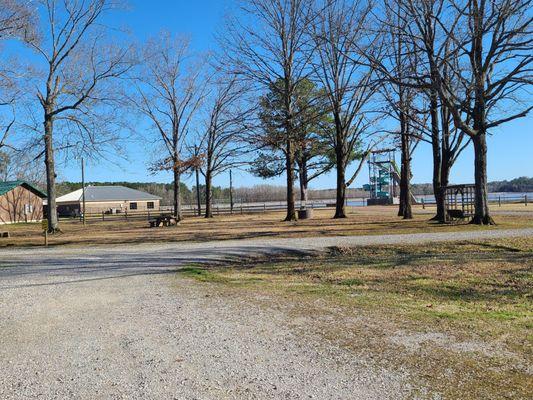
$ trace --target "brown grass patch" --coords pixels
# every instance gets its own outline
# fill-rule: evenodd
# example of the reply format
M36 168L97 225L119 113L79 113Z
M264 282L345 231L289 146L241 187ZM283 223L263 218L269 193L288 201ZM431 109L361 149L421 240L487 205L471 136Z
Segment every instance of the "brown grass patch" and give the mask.
M481 227L470 225L443 225L429 221L432 211L416 206L415 211L415 219L407 221L396 217L397 207L355 207L349 209L349 219L332 219L333 209L316 210L315 219L292 222L283 222L284 212L272 212L260 214L218 216L209 220L199 217L187 218L177 227L149 229L147 220L128 221L124 220L91 222L84 226L77 220L63 221L60 226L64 233L48 238L51 245L96 245L100 244L178 242L200 242L214 240L287 237L362 235L429 232L442 232L467 229L476 230L527 227L533 226L533 216L515 216L501 215L494 217L499 225L492 227ZM13 237L0 239L0 246L29 246L42 245L44 241L40 224L18 224L4 227Z

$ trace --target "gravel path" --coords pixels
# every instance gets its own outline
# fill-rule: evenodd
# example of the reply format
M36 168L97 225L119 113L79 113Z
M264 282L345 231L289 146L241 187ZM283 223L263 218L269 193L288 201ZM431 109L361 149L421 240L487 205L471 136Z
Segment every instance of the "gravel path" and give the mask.
M279 309L266 309L250 303L243 298L214 293L209 287L179 277L175 272L179 267L194 262L226 261L243 256L288 251L320 250L333 245L341 246L450 240L460 240L510 236L533 236L533 228L513 231L495 230L439 234L256 240L191 244L172 244L77 248L21 249L0 250L0 399L349 399L379 399L432 398L429 393L411 388L409 372L377 368L372 362L353 355L310 334L303 337L298 335L310 321L295 322Z

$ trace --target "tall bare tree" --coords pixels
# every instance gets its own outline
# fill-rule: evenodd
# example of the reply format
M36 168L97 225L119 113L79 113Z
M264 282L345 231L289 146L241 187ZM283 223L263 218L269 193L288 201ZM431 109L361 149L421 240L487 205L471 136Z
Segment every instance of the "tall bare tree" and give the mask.
M294 187L295 141L295 131L294 127L295 111L293 102L295 98L294 93L299 82L309 76L309 54L307 50L308 40L306 33L306 27L312 16L311 4L310 0L243 0L241 10L242 14L240 19L231 20L227 28L227 33L221 39L223 46L226 50L226 62L234 72L245 78L263 92L276 87L284 103L283 116L285 165L287 188L287 210L286 221L296 220Z
M168 170L172 172L173 178L173 199L174 215L178 221L182 219L180 187L182 174L186 171L197 166L200 158L187 155L186 149L187 137L192 124L206 95L206 83L203 65L204 61L194 57L189 48L189 40L182 37L174 37L168 33L162 33L157 37L149 40L142 52L142 63L140 70L135 79L137 91L130 96L130 100L137 110L150 120L161 147L164 155L157 160L153 166L153 170Z
M365 62L365 52L376 52L375 40L369 37L368 25L372 8L372 2L340 0L326 0L316 12L317 18L311 26L311 35L314 39L318 52L317 60L314 66L316 74L324 87L329 100L335 128L330 137L331 145L335 153L337 185L335 218L345 218L346 189L354 181L361 169L373 145L369 138L374 130L376 118L373 100L379 88L374 79L375 70ZM359 158L359 164L351 178L346 176L346 169L355 158ZM365 141L369 142L367 148L361 153L358 148Z
M45 161L48 204L47 209L48 227L50 234L59 230L56 208L56 178L55 149L61 148L84 152L94 157L99 151L104 143L113 143L112 137L116 129L115 123L120 116L117 109L116 81L132 67L129 48L117 46L107 41L110 31L102 25L103 16L115 7L112 0L88 0L84 1L72 0L41 0L36 3L39 14L43 16L40 36L26 35L26 43L33 49L44 65L42 75L38 74L36 79L43 78L42 82L36 82L37 90L36 94L42 111L42 122L44 130L44 155Z
M427 99L427 110L413 110L402 115L407 118L408 124L400 124L410 131L409 135L418 141L422 140L431 144L433 157L433 187L437 208L437 215L432 219L445 222L444 189L448 184L451 169L457 158L468 145L468 141L464 140L464 133L456 129L445 105L439 101L438 92L436 88L438 81L436 74L431 71L427 64L427 55L428 51L432 56L446 50L439 46L448 46L447 42L437 39L438 24L434 20L428 19L424 21L427 29L426 46L422 49L411 37L412 33L412 26L416 26L401 1L385 0L383 13L377 12L381 28L380 32L390 37L387 48L391 53L381 58L372 58L372 54L368 54L371 64L375 66L388 86L392 87L393 91L381 91L389 101L390 108L396 119L400 120L397 110L400 102L390 100L400 92L411 93L417 97L422 92ZM443 70L443 79L450 79L448 71L453 68L458 70L457 59L450 59ZM420 124L418 118L421 112L428 114L421 120L430 120L429 130L424 124ZM409 69L396 67L401 63ZM406 48L398 51L401 46ZM410 196L399 196L402 198Z
M212 181L214 177L230 169L242 166L249 162L242 157L249 152L249 146L244 136L251 124L250 119L252 110L245 100L245 87L238 81L236 77L220 76L214 84L212 96L207 100L208 106L208 113L206 127L201 139L199 149L203 159L202 166L200 170L205 179L205 197L206 201L205 218L212 218Z
M405 36L427 54L427 69L432 76L432 82L440 100L452 117L455 127L470 137L474 145L475 205L475 215L472 222L476 224L494 224L489 212L487 194L487 150L486 137L491 130L505 123L526 116L533 107L523 101L533 81L531 65L533 61L533 40L531 29L533 18L530 13L531 1L497 0L493 1L477 0L401 0L400 5L412 21L405 31Z
M401 154L399 208L398 215L406 219L412 219L412 197L410 183L412 176L412 169L411 164L413 152L420 142L426 139L424 135L426 128L425 124L427 111L420 104L423 85L419 88L406 84L406 78L417 73L416 68L419 50L413 47L411 42L405 40L403 33L405 26L410 21L401 14L401 9L396 1L384 1L385 9L384 14L385 20L381 21L386 43L381 59L372 61L384 83L380 94L386 99L386 114L396 120L400 127L395 133L397 137Z

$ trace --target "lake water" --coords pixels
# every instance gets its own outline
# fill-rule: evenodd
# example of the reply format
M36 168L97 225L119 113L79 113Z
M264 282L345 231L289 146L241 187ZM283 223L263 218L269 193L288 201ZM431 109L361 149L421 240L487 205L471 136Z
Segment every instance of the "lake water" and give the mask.
M500 199L502 203L505 202L524 202L526 194L528 201L533 201L533 192L496 192L494 193L489 193L488 198L490 202L496 202ZM435 199L433 195L415 195L415 197L420 204L423 198L425 204L430 204L435 203ZM355 207L360 206L366 206L366 199L357 198L353 199L348 199L347 204L349 206Z

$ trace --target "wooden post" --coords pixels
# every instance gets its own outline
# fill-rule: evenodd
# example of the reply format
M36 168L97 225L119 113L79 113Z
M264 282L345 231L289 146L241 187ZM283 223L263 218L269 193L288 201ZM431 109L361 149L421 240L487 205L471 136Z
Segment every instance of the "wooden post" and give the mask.
M43 219L42 222L42 227L44 235L44 244L46 248L48 245L48 221L47 219Z
M421 199L422 204L422 208L425 209L425 202L423 196Z
M525 206L529 205L528 204L528 201L527 194L525 194Z
M500 208L501 206L501 196L498 196L498 204Z

